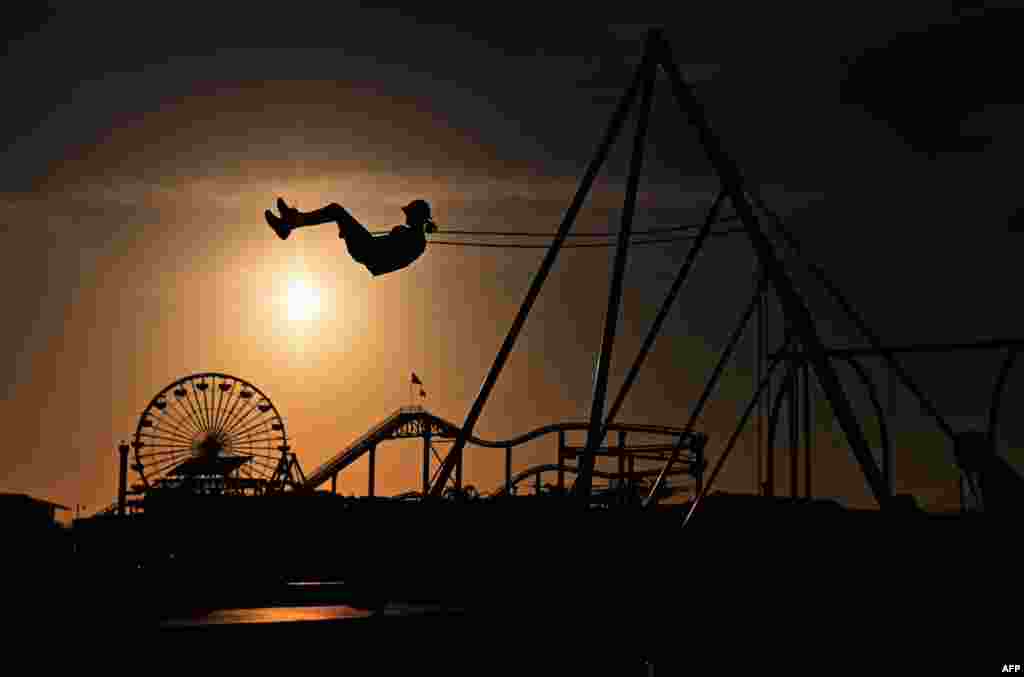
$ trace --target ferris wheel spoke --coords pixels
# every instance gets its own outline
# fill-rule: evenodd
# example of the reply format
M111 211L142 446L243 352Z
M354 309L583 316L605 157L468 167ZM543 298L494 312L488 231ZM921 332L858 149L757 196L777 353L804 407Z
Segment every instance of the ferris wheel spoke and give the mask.
M226 391L221 388L221 386L227 384L223 379L221 383L216 383L216 379L214 379L216 390L215 394L216 402L214 421L212 429L218 432L221 418L224 396Z
M232 442L236 444L276 443L281 444L284 440L283 436L274 431L261 428L256 428L243 435L236 435L232 437Z
M278 418L271 412L260 412L243 422L239 423L227 432L233 436L244 435L261 426L267 426Z
M139 463L142 467L142 472L147 472L151 474L155 474L159 472L160 465L169 461L184 461L191 458L191 454L184 452L165 452L161 454L151 454L139 459Z
M162 474L165 475L170 471L189 460L187 458L172 458L168 459L163 459L155 463L151 471L154 476Z
M192 382L189 389L201 422L202 422L204 431L209 429L209 423L204 402L205 390L201 391L197 389L197 384Z
M228 431L232 437L243 437L259 433L272 433L272 430L268 426L276 420L276 415L272 417L258 420L256 419L251 420L247 426L241 429Z
M235 435L236 431L250 424L254 420L253 415L259 416L261 413L256 405L251 405L242 415L238 416L226 426L223 431L225 435Z
M201 430L205 432L208 430L208 423L205 416L199 393L198 394L194 383L190 383L190 387L186 389L186 396L194 408L197 414L197 417L201 425Z
M174 444L162 442L151 442L153 443L144 442L141 447L145 449L154 448L159 449L182 448L187 448L191 450L191 446L186 446L179 443L174 443Z
M191 448L191 439L180 439L176 437L164 437L150 433L140 432L138 435L142 444L142 449L153 447L176 447Z
M179 384L174 393L175 400L182 411L186 413L192 425L198 432L202 430L202 425L193 406L188 396L188 391L183 384Z
M202 396L204 416L207 426L207 430L212 430L213 425L212 406L210 401L209 384L204 381L206 387L201 392Z
M163 424L166 420L168 427L172 427L176 432L180 432L184 436L191 438L193 434L189 429L193 425L189 419L184 415L188 412L178 412L175 406L170 406L173 404L165 399L164 402L165 407L163 410L157 409L153 420L159 424Z
M197 413L192 405L191 401L188 397L188 390L182 386L178 386L183 394L180 397L175 391L174 395L183 411L187 412L189 419L195 428L197 433L202 431L203 427L198 417Z
M187 404L174 396L174 407L168 407L168 411L173 411L177 420L179 420L184 429L183 432L191 438L197 435L201 431L201 427Z
M235 401L231 394L233 385L225 382L218 385L218 409L214 424L214 431L217 432L221 431L223 421L227 418L231 410L231 406ZM228 385L228 390L222 390L221 386Z
M198 399L194 384L190 384L190 387L186 389L186 398L195 412L199 427L201 432L206 432L208 429L202 409L202 406Z
M249 458L262 458L277 462L279 455L275 455L268 453L259 453L262 452L270 451L265 449L241 449L233 448L229 451L228 456L236 458L242 457Z
M191 455L191 450L187 449L181 449L177 450L169 450L149 453L140 455L137 460L144 465L150 459L161 459L168 456L179 455L184 454Z
M206 404L207 415L209 424L208 429L212 431L214 427L215 409L215 398L216 396L215 383L212 378L207 384L207 388L203 392L203 397ZM211 386L214 390L210 390Z
M283 431L283 423L278 415L271 411L263 412L256 418L249 420L245 426L231 431L234 437L257 434L279 434L271 428L274 423L282 424Z
M192 446L194 442L195 437L186 437L184 434L164 429L156 428L154 434L162 436L158 439L163 439L169 441L173 440L179 442L185 446Z
M193 437L182 431L179 431L168 426L161 426L158 421L154 425L150 426L148 430L141 430L137 433L142 437L149 437L167 439L177 439L187 444L191 444Z
M235 443L230 446L232 452L244 453L255 452L275 458L279 457L281 454L280 450L270 448L269 445L252 443L253 444L239 443Z
M142 472L146 474L151 479L155 479L169 468L183 462L189 461L190 455L179 455L166 456L159 458L153 459L147 464L143 464Z
M266 445L275 442L281 443L282 439L277 437L263 438L251 437L237 440L232 440L232 446L235 448L246 446L254 448L266 448Z
M256 408L252 402L239 399L236 401L236 405L233 409L231 415L226 418L219 431L222 434L228 434L229 430L241 421L244 421Z
M235 454L236 457L240 456L251 457L256 457L261 458L268 459L272 461L277 462L280 456L276 456L268 454L261 454L253 452L240 452Z
M157 408L150 410L150 414L160 420L166 420L174 422L178 426L186 424L186 420L176 413L172 415L175 409L168 400L163 399L164 409Z
M190 431L191 423L186 419L184 419L170 413L170 409L160 413L160 415L154 421L157 427L190 439L194 436L194 432Z
M251 405L251 401L242 397L241 392L234 395L231 407L220 426L221 431L230 424L231 421L244 414Z
M244 410L240 411L238 415L225 427L225 432L230 432L236 430L241 426L246 425L254 418L251 417L262 415L257 403L249 402Z

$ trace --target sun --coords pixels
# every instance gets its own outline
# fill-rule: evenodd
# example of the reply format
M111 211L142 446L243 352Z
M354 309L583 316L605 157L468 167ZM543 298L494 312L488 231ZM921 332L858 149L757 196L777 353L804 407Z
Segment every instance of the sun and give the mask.
M303 280L292 280L289 285L287 295L287 303L288 317L290 321L303 322L310 321L316 318L320 311L320 297L318 291Z

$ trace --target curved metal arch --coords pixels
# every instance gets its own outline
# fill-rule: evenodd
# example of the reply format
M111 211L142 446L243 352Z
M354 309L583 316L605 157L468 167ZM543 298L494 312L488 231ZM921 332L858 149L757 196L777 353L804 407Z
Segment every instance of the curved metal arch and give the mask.
M888 457L892 453L890 436L884 410L879 397L877 387L875 383L861 363L853 356L844 356L844 360L854 369L868 393L869 398L875 410L879 428L883 453ZM779 417L781 413L781 406L795 372L795 366L791 366L785 377L772 405L767 436L768 456L773 457Z
M774 459L775 443L776 433L783 400L795 376L797 370L796 361L794 360L789 363L787 372L783 378L775 397L769 417L767 436L767 459ZM771 474L774 478L774 467ZM774 487L772 487L772 492L774 495Z
M1020 350L1016 347L1010 347L1000 369L993 391L990 407L988 421L988 436L991 445L995 448L999 417L1002 401L1002 397L1009 374L1016 360L1017 354Z
M875 409L879 427L883 454L889 459L892 452L891 445L891 441L884 409L880 400L875 382L871 379L870 375L856 357L848 356L845 359L857 373L868 392L868 395Z

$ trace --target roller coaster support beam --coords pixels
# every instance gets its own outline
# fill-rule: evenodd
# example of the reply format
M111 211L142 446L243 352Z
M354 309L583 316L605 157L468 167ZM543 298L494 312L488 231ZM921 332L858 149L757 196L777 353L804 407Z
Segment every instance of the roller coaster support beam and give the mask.
M559 429L558 434L558 451L557 458L559 466L557 473L557 486L560 493L564 492L565 486L565 471L563 465L567 451L565 431Z
M671 48L659 30L652 30L649 39L669 80L677 103L684 114L696 128L701 143L747 233L762 268L771 282L815 372L817 378L836 415L875 499L885 509L891 505L882 475L874 460L867 441L837 374L825 353L825 348L817 332L809 310L800 297L759 224L758 218L747 198L743 178L738 167L722 146L720 141L709 125L702 106L689 85L685 83L671 53Z
M596 361L593 390L586 450L578 459L578 472L575 485L577 496L586 504L592 494L592 474L594 466L593 450L601 445L605 433L604 418L609 371L617 326L633 219L647 131L656 72L652 61L651 43L648 39L645 44L641 67L643 85L642 102L638 113L625 196L612 273L601 348Z
M118 494L117 515L122 517L126 515L127 495L127 478L128 456L130 447L127 443L123 442L118 446L119 458L119 479Z
M431 444L431 437L429 427L423 432L423 458L422 479L423 485L422 494L425 498L430 491L430 466Z
M625 474L626 470L625 466L626 448L626 432L621 430L618 433L618 441L619 449L623 451L623 453L618 454L618 472L620 476Z
M457 490L461 490L463 483L463 467L464 459L461 455L457 461L455 469L455 486Z
M436 481L431 490L431 495L440 496L475 427L492 390L514 346L518 336L555 262L563 244L586 198L620 131L636 97L644 71L644 63L638 68L632 83L619 102L603 139L584 175L579 188L535 277L490 370L487 375L453 446L446 457Z
M505 447L505 486L506 494L511 494L511 480L512 482L511 468L512 446L510 445Z
M372 498L375 496L375 460L376 444L374 444L368 448L368 460L369 464L368 473L368 496Z
M813 423L813 412L811 404L811 397L810 374L808 366L805 361L802 366L803 406L804 413L802 419L804 430L804 462L805 498L810 499L812 495L812 457L814 428ZM893 495L893 489L891 469L891 454L887 445L883 447L884 458L883 463L883 475L886 485L887 495Z

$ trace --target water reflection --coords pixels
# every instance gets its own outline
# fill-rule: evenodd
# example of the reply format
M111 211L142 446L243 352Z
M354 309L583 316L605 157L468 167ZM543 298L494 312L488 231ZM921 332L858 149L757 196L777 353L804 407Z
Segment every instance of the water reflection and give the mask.
M319 621L350 618L364 618L373 614L371 610L360 609L345 605L269 607L243 609L225 609L213 611L205 615L192 618L167 620L163 623L163 627L175 627L249 623L273 623L303 621Z

